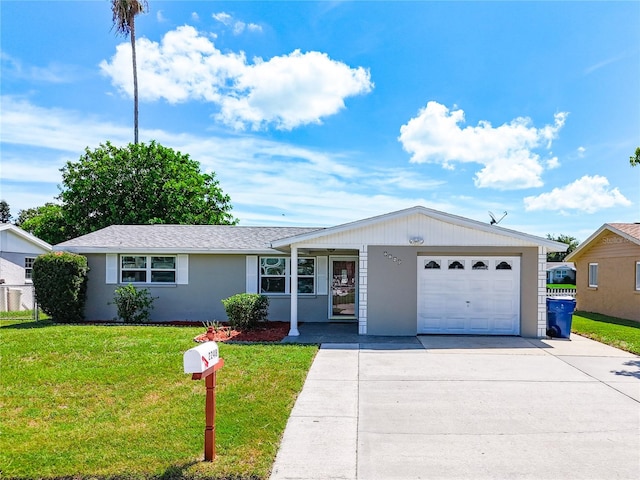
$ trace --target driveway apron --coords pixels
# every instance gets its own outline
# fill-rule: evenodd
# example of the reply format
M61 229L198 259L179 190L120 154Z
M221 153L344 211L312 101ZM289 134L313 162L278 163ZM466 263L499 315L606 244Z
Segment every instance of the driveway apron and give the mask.
M420 336L421 349L414 344L362 343L322 344L288 422L270 479L303 479L640 479L640 357L572 334L571 340L549 340L514 337Z

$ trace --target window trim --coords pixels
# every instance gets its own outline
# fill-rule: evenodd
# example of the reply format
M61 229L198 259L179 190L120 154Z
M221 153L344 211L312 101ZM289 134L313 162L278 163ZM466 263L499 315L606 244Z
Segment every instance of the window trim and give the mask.
M265 255L258 257L257 268L258 266L258 290L260 294L271 296L285 296L291 294L291 257L281 256L275 256ZM302 256L297 258L299 263L304 260L313 260L313 275L306 275L298 273L298 284L300 279L306 279L311 278L313 281L313 292L301 292L298 285L298 295L303 296L313 296L318 295L318 258L315 256ZM284 259L285 263L284 275L262 275L262 261L269 258ZM285 287L285 292L266 292L262 290L262 278L281 278L284 277Z
M598 263L589 263L588 266L588 286L591 288L597 288L598 286ZM592 275L592 267L595 267L594 271L595 275L594 275ZM593 279L594 276L595 276L595 281L594 283Z
M178 255L172 254L120 254L118 260L118 279L120 284L147 285L174 285L178 283ZM124 268L123 263L125 257L145 257L145 267L129 268ZM152 258L173 258L173 268L153 268ZM153 281L153 272L174 272L174 277L173 281L166 282L158 281ZM124 280L123 275L125 271L136 272L145 272L145 281L140 281Z
M636 292L640 292L640 261L636 261L635 280L635 290Z
M25 282L28 282L26 283L32 282L33 266L36 257L24 257ZM28 263L30 263L29 267Z

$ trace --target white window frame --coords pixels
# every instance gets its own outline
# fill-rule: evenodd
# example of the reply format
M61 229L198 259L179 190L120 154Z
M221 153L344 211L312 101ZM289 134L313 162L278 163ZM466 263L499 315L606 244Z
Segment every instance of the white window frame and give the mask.
M271 296L291 295L291 258L278 256L260 256L258 259L258 289L260 294ZM317 257L304 256L298 258L298 263L311 260L313 263L313 275L307 275L298 272L298 282L303 279L313 279L313 287L312 292L301 292L298 284L298 295L305 296L313 296L317 294L318 288L318 261ZM285 265L284 275L271 275L262 273L263 260L268 259L284 259ZM284 292L268 292L262 291L262 278L284 278Z
M119 256L119 277L120 283L164 285L173 285L177 283L178 275L178 260L177 255L153 254L148 255L136 254L123 254ZM145 266L136 268L130 267L124 268L123 263L125 257L145 257ZM152 258L173 258L173 268L152 268ZM157 281L153 281L153 272L173 272L174 276L174 280L169 282ZM131 272L145 272L145 281L124 280L123 274L128 271Z
M25 279L26 282L32 282L33 266L35 259L35 257L25 257L24 261Z
M598 263L589 263L588 268L588 286L592 288L597 288L598 286Z
M636 263L635 276L636 279L635 284L635 291L640 291L640 261L637 261Z

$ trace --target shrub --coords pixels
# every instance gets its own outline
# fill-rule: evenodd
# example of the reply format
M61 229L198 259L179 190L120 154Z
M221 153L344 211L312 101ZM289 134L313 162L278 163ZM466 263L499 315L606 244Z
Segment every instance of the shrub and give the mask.
M117 319L120 319L126 323L144 323L150 321L150 313L153 308L153 302L157 297L152 297L148 289L137 289L131 283L125 286L117 288L114 293L114 301L109 303L117 305Z
M88 266L86 257L71 253L58 251L41 255L36 258L33 265L32 279L35 291L36 299L40 308L56 322L75 322L84 320L84 311L86 299L86 289Z
M260 322L267 321L269 301L267 297L257 294L250 294L244 293L238 294L222 300L228 319L229 323L233 328L250 329L256 326Z

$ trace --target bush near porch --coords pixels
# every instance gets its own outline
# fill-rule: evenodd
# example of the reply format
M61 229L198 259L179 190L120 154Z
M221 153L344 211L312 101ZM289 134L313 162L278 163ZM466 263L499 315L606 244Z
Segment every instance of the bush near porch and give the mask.
M3 431L0 437L0 466L2 478L28 479L39 478L107 479L112 478L158 478L267 479L289 415L317 349L313 346L269 344L236 345L218 344L226 365L218 373L216 439L217 458L213 463L203 462L205 384L183 373L182 354L196 344L191 340L203 327L98 326L57 324L50 321L28 322L0 320L0 365L0 401L3 413Z

